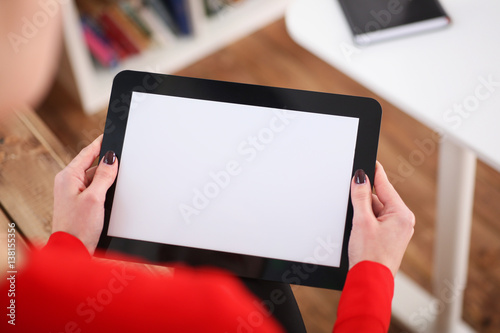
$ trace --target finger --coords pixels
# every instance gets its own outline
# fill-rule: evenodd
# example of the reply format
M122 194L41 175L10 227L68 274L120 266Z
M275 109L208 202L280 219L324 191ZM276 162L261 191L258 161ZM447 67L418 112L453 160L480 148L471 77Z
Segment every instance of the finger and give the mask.
M103 158L100 163L97 167L92 181L86 192L87 192L104 201L106 193L109 188L113 183L116 178L117 173L118 169L118 162L115 153L111 151L108 151Z
M372 207L374 214L376 217L380 216L384 208L384 205L381 203L376 194L372 194Z
M103 135L98 136L93 142L83 149L68 165L68 167L75 169L79 172L84 172L90 168L96 158L99 154L101 147Z
M357 216L373 216L372 203L372 195L371 188L368 178L363 170L357 170L352 180L351 185L351 199L354 211L354 218L356 219Z
M85 177L85 185L88 187L91 183L94 177L97 167L98 166L94 166L92 167L86 171Z
M395 208L406 207L403 201L397 192L389 181L384 169L382 165L377 161L375 173L374 185L375 191L381 203L385 206L393 207Z

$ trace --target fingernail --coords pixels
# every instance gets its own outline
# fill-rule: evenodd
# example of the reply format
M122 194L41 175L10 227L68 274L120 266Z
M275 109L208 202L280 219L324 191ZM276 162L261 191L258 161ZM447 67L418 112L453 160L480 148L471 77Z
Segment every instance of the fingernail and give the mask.
M103 162L106 164L110 165L114 164L114 163L116 159L116 155L114 151L107 151L105 155L104 154Z
M356 184L365 184L366 180L366 175L364 171L365 170L359 169L355 172L354 177L354 179Z

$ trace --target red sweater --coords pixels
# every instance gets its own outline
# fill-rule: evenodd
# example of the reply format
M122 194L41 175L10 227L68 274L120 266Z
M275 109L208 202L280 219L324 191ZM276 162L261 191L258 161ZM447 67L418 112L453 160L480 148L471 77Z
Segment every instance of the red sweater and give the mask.
M57 232L51 236L46 246L40 251L34 252L26 266L15 277L15 284L11 285L11 274L4 278L1 286L3 315L0 326L1 331L71 333L86 332L282 332L281 328L237 279L222 271L210 268L198 269L178 267L171 277L157 277L141 268L118 262L92 260L84 245L75 237L63 232ZM388 332L394 283L391 272L383 265L366 261L358 264L350 270L340 302L334 332ZM8 314L13 312L10 301L15 300L15 321Z

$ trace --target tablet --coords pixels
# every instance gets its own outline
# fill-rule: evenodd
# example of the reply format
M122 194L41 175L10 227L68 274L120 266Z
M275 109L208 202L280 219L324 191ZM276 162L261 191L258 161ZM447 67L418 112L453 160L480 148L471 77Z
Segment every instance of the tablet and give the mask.
M114 78L101 152L101 157L109 150L113 150L119 159L119 171L116 181L106 195L104 228L99 242L100 254L106 256L113 252L125 253L130 257L162 265L170 265L174 262L223 268L239 276L342 290L348 268L347 248L351 227L350 181L355 171L361 168L373 179L381 118L381 107L374 99L199 79L124 70Z

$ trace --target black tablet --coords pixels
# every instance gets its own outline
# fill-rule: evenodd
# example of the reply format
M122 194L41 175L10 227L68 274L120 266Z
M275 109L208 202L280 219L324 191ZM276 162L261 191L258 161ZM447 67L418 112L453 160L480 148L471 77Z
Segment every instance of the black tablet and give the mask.
M350 182L355 170L362 168L373 180L381 118L381 107L374 99L165 75L143 72L123 71L114 78L101 153L101 157L109 150L116 152L119 162L119 172L115 183L108 192L105 205L105 223L98 247L102 256L116 251L160 265L170 265L174 262L221 267L239 276L342 290L348 269L347 249L351 226Z

